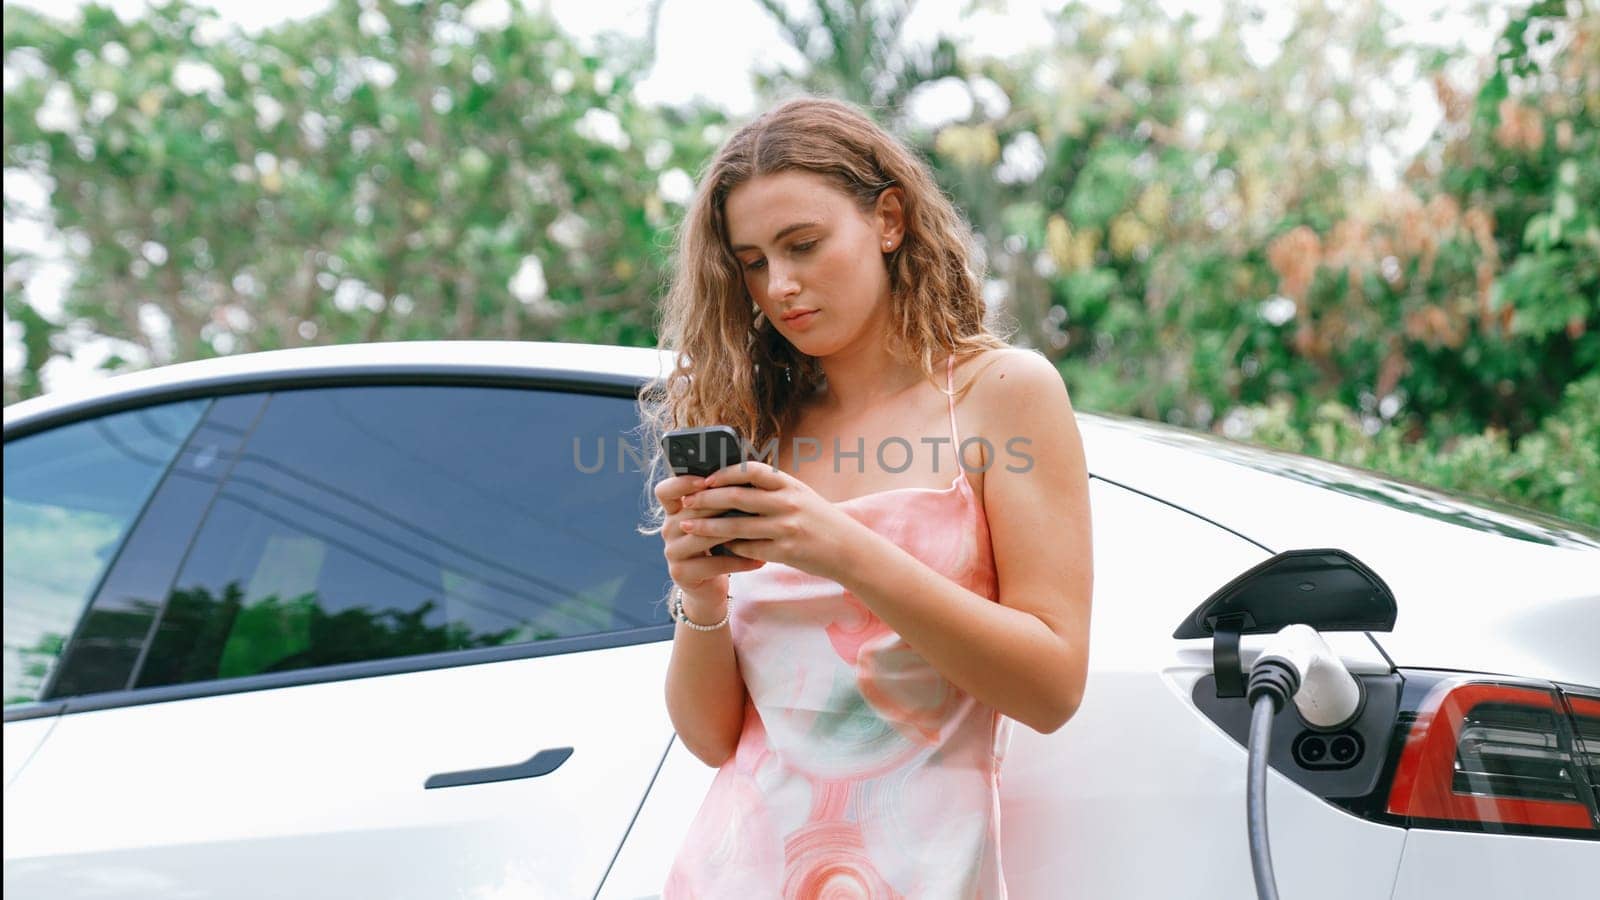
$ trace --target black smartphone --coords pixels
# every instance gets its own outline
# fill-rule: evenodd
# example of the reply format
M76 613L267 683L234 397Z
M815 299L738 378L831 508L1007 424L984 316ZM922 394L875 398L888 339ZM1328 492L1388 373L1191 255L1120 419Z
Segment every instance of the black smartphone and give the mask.
M662 448L669 466L675 475L686 474L703 477L744 460L742 441L730 426L714 425L669 431L661 436ZM711 548L711 554L719 556L734 555L720 544ZM753 514L742 510L732 509L716 516L747 516Z

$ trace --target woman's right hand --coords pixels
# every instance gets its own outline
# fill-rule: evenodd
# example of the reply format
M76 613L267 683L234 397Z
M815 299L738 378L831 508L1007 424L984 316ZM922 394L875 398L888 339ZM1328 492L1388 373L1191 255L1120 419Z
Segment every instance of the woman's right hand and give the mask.
M720 618L723 605L728 595L728 577L732 572L752 571L765 565L765 561L731 555L723 556L711 555L709 550L725 539L685 533L680 525L684 520L718 514L719 510L683 508L682 499L701 490L705 479L689 475L676 475L660 481L653 490L666 515L661 531L670 577L685 593L685 610L691 619L710 620L696 616L697 611Z

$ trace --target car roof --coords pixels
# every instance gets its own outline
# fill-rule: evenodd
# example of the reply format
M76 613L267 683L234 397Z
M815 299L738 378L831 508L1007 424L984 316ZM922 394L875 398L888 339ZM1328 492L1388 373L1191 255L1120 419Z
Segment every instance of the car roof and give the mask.
M359 372L424 374L433 373L527 374L563 374L621 382L658 377L669 354L649 348L551 342L489 341L418 341L313 346L236 354L160 366L118 375L18 402L4 408L4 427L8 433L43 418L56 420L85 408L103 408L130 399L167 398L175 389L206 388L259 382L300 383L316 380L319 375L348 375Z
M1333 546L1349 551L1390 582L1400 603L1400 632L1409 618L1435 632L1466 615L1480 617L1464 632L1477 632L1484 616L1509 615L1539 602L1564 607L1549 614L1543 631L1585 627L1600 634L1600 533L1563 521L1445 493L1373 473L1141 420L1079 411L1077 418L1091 475L1207 519L1268 551ZM671 370L672 353L653 348L527 341L421 341L319 346L233 355L148 369L23 401L3 410L6 440L85 415L214 392L404 379L447 380L514 379L530 383L602 387L626 396ZM1547 655L1548 637L1532 638L1531 659ZM1600 684L1600 662L1578 663ZM1571 677L1572 665L1556 665L1550 671ZM1152 564L1159 564L1162 548L1150 547ZM1539 675L1521 660L1517 674Z

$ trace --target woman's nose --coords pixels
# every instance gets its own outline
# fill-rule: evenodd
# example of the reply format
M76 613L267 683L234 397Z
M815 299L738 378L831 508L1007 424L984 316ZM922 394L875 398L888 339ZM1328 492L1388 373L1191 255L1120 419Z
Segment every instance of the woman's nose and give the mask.
M791 296L797 292L799 288L798 281L793 274L784 269L773 266L769 269L767 288L769 295L776 300Z

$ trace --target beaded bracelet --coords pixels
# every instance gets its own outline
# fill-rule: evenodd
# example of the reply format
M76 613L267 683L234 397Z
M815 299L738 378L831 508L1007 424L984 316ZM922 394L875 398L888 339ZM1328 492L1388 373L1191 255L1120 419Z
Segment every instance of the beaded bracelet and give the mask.
M727 598L725 614L722 620L713 625L704 625L694 622L688 618L684 609L684 598L681 586L674 586L674 599L672 605L672 616L675 621L679 622L692 629L700 631L712 631L717 630L727 625L731 616L732 599L731 595Z

